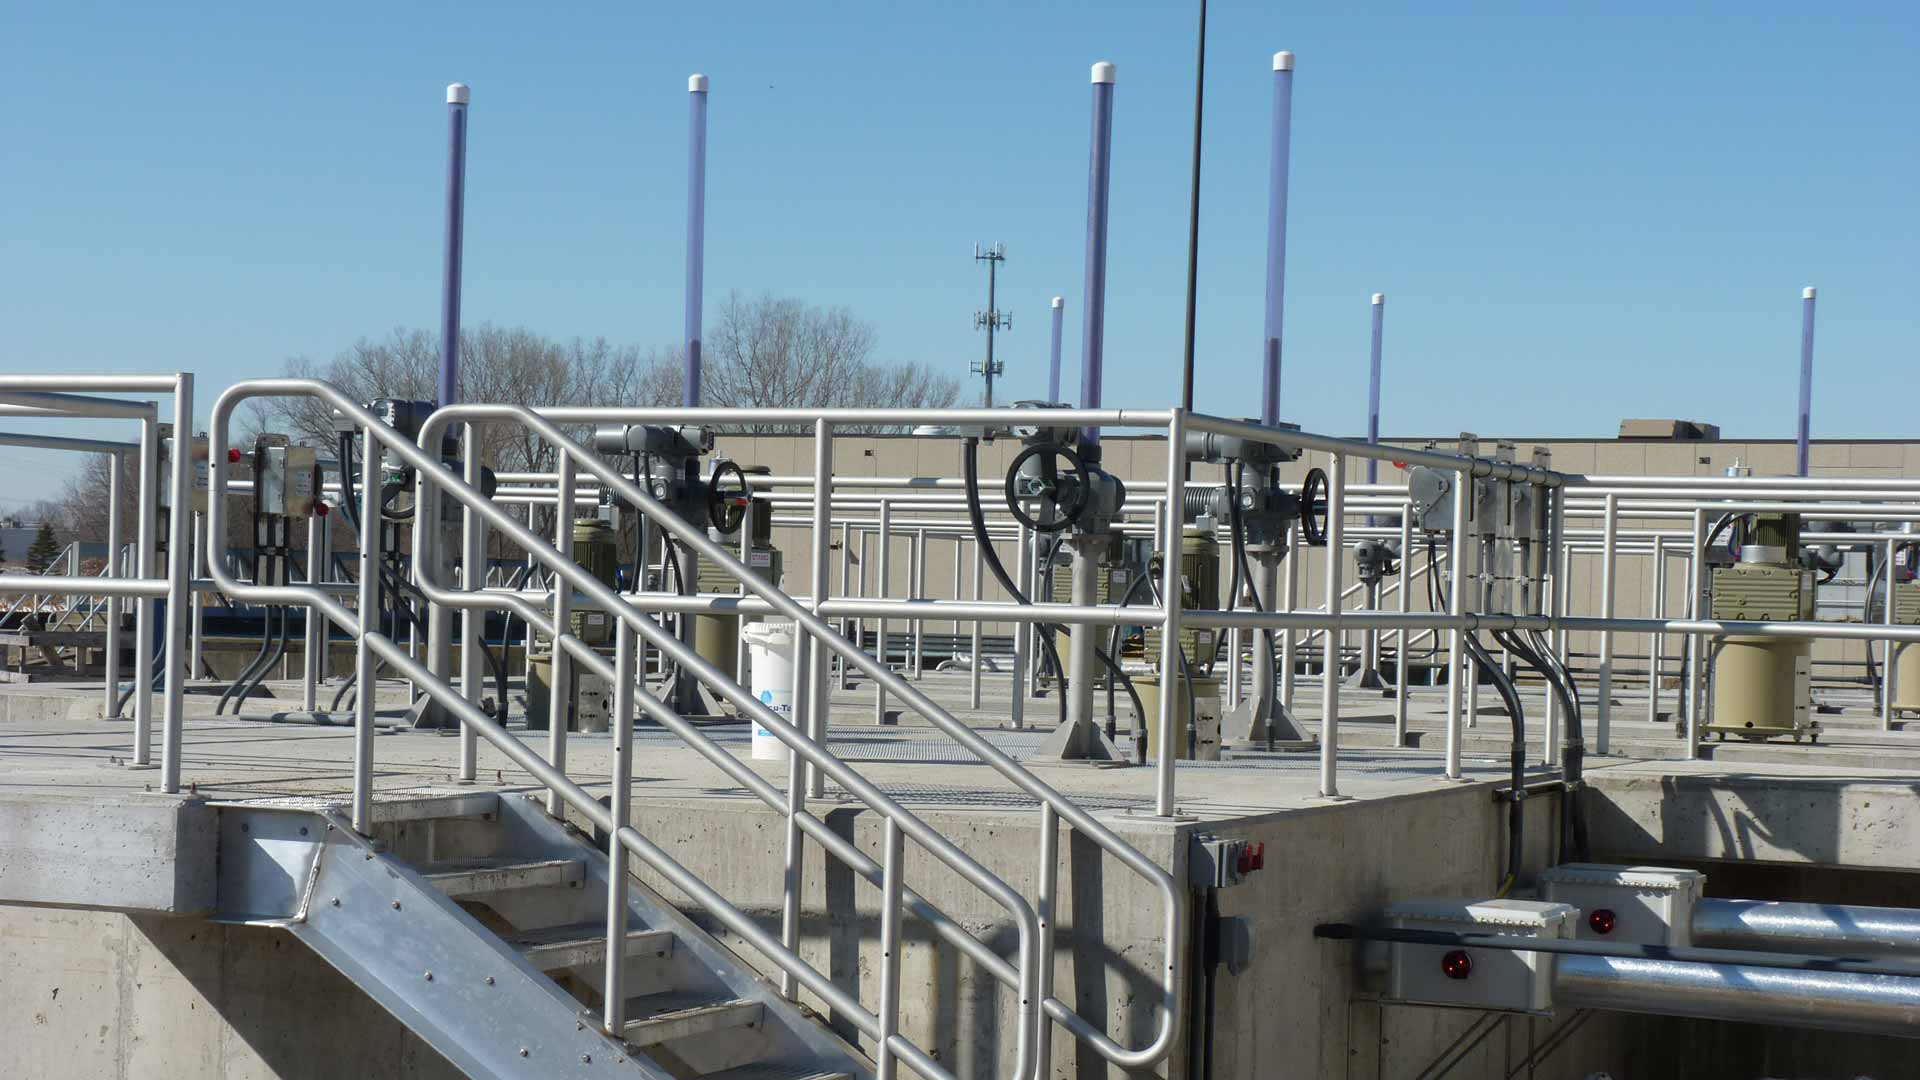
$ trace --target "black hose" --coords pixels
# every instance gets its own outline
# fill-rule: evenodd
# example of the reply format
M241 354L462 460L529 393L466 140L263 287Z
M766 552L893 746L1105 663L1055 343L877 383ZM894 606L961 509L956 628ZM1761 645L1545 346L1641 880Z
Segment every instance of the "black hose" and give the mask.
M1008 574L988 534L978 495L978 437L970 436L964 440L963 471L968 496L967 503L971 527L988 568L1006 591L1022 606L1032 606L1032 602ZM1038 636L1042 649L1056 670L1061 670L1056 648L1052 640L1053 624L1035 624L1040 631ZM1064 726L1067 721L1066 684L1062 677L1058 703L1059 723ZM880 641L879 649L884 665L885 641Z
M256 672L264 670L268 663L267 659L273 645L273 617L277 606L269 605L263 608L263 626L259 649L243 670L221 694L216 703L215 715L222 715L229 701L237 694L244 698L243 689ZM239 703L235 703L235 712L239 711Z
M1571 673L1565 669L1543 640L1522 641L1514 631L1496 630L1493 635L1507 650L1538 673L1559 699L1568 716L1561 743L1561 757L1566 793L1562 816L1561 861L1584 862L1588 856L1588 838L1581 789L1585 748L1580 701L1576 689L1571 684Z
M1191 668L1183 646L1175 640L1176 651L1180 664L1180 676L1183 680L1188 709L1188 739L1190 756L1197 756L1197 742L1198 712ZM1150 560L1148 578L1155 602L1165 608L1165 603L1156 575L1151 572L1152 565ZM1165 692L1164 683L1165 673L1163 673L1163 692Z
M1508 869L1497 895L1505 896L1517 882L1521 865L1523 841L1523 824L1522 803L1525 797L1525 754L1524 713L1516 690L1511 681L1478 640L1477 633L1462 634L1462 640L1469 655L1475 664L1488 678L1502 698L1512 723L1512 744L1510 752L1511 786L1508 829Z

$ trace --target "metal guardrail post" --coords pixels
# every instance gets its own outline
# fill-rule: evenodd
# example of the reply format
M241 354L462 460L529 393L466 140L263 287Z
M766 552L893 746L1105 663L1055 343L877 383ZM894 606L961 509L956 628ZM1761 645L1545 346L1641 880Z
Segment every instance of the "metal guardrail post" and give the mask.
M1319 794L1326 798L1339 798L1337 778L1338 730L1340 703L1339 695L1343 666L1343 631L1335 627L1326 629L1322 651L1322 713L1320 729ZM1331 618L1337 619L1343 607L1342 588L1344 549L1344 457L1337 453L1329 455L1328 469L1326 529L1326 610Z
M152 691L156 612L154 600L149 596L141 596L135 606L136 630L134 684L132 692L134 711L132 767L151 768L153 705ZM139 514L137 532L136 576L144 580L152 580L157 565L158 493L159 452L157 419L142 418L139 466Z
M1656 631L1649 636L1648 703L1647 718L1649 723L1657 723L1661 691L1660 684L1664 645L1664 635ZM1655 536L1653 552L1652 594L1649 605L1650 616L1656 620L1664 619L1667 590L1665 536Z
M1685 691L1686 759L1691 760L1698 758L1701 713L1704 707L1702 688L1704 683L1706 640L1697 635L1687 637ZM1696 508L1691 515L1692 532L1688 558L1688 576L1690 587L1687 609L1688 617L1696 621L1703 619L1707 580L1707 566L1702 549L1707 541L1704 511Z
M171 461L170 489L173 508L169 516L167 610L163 628L165 636L164 660L161 791L170 794L179 792L184 715L184 690L187 656L186 626L191 603L194 554L191 535L194 466L192 449L194 375L188 373L178 374L173 395L174 452Z
M118 595L109 594L106 599L106 611L103 719L116 719L120 717L119 699L122 668L121 604ZM110 469L108 489L108 558L105 575L116 579L122 577L121 550L124 545L122 512L124 457L121 453L107 455Z
M1011 675L1009 725L1014 730L1025 729L1025 705L1032 692L1034 661L1037 651L1036 626L1022 621L1013 627L1014 651L1013 670ZM1017 529L1016 580L1031 595L1034 566L1032 532L1023 521Z
M1175 815L1176 775L1175 716L1182 695L1175 690L1176 681L1183 678L1181 661L1182 653L1179 618L1182 605L1182 571L1180 555L1183 538L1183 521L1180 512L1166 512L1160 543L1163 552L1161 593L1166 617L1162 625L1160 665L1162 684L1157 721L1156 816L1171 817ZM1175 410L1167 426L1168 507L1172 509L1185 506L1185 450L1186 412ZM1197 717L1188 717L1189 724L1197 723Z
M1892 732L1895 728L1893 703L1897 688L1897 676L1896 667L1898 651L1892 639L1883 640L1880 716L1882 731ZM1896 625L1896 602L1895 561L1898 541L1890 539L1885 542L1884 557L1886 568L1883 578L1883 625L1890 626ZM1871 651L1874 643L1867 643L1866 649Z
M328 637L326 626L317 607L309 604L305 609L302 652L303 668L302 709L310 713L317 709L318 687L324 675L325 648ZM306 582L311 585L318 584L324 576L326 561L327 518L319 514L309 514L307 521L307 553L305 573ZM321 493L315 492L315 499L319 499Z
M1281 609L1293 614L1297 609L1302 556L1301 531L1296 523L1288 527L1286 536L1287 550L1282 578ZM1297 642L1295 633L1291 628L1280 632L1281 675L1278 690L1282 707L1290 714L1293 710L1297 680ZM1269 636L1269 649L1273 639Z
M1464 651L1464 632L1457 627L1450 631L1447 666L1446 727L1444 777L1449 780L1462 779L1461 747L1462 739L1463 673L1468 670ZM1472 564L1466 554L1468 548L1467 523L1473 484L1471 469L1463 468L1456 473L1451 543L1448 612L1457 619L1464 614L1465 579Z
M891 502L883 498L879 504L876 581L875 596L880 599L888 598L890 589L891 553ZM875 659L884 667L888 666L888 620L883 616L876 621L876 638ZM886 724L886 689L881 681L875 680L875 725Z
M832 509L832 483L816 484L813 503L811 591L813 612L818 616L831 596L829 569L830 528ZM809 666L806 684L810 692L810 722L805 731L823 751L828 744L831 715L831 694L825 650L796 624L796 641L806 640ZM833 427L823 419L815 424L814 441L816 476L831 477ZM814 770L809 770L809 794L817 797L824 795L824 778Z
M371 427L362 434L362 459L358 585L358 611L359 633L356 639L356 684L353 770L352 823L355 831L363 835L370 833L373 772L373 752L378 664L370 640L380 627L382 545L380 443ZM216 490L210 497L222 497Z
M1602 630L1599 645L1599 681L1593 753L1603 756L1609 752L1614 678L1614 633ZM1618 544L1618 497L1610 492L1605 497L1601 567L1601 617L1610 619L1615 615ZM1565 600L1567 590L1565 581L1555 580L1555 613L1564 613L1567 607ZM1563 553L1559 556L1563 562L1571 564L1571 554L1565 554L1566 539L1556 532L1556 547ZM1561 508L1556 513L1564 514L1563 499L1558 499Z
M897 822L889 817L884 824L883 891L881 910L880 947L882 951L878 1017L879 1021L875 1058L878 1080L895 1080L897 1073L897 1052L892 1043L897 1036L900 1006L901 924L904 914L902 907L902 881L904 854L904 837Z
M551 658L549 688L548 760L556 771L564 774L566 766L567 732L572 694L572 659L560 639L571 632L572 588L563 578L556 575L553 579ZM558 500L556 505L553 546L562 559L572 560L572 523L574 512L575 464L563 448L558 455L556 465ZM558 790L550 787L547 796L548 813L558 817L564 814L564 802Z
M618 1037L623 1033L626 1016L625 968L628 915L628 852L618 833L631 822L632 766L635 687L634 630L623 620L615 619L616 648L611 731L614 755L609 805L613 828L608 830L607 952L604 985L604 1028L607 1034ZM468 614L478 616L478 608Z
M1409 712L1409 690L1408 686L1410 639L1409 631L1404 627L1396 632L1396 658L1394 732L1393 744L1397 749L1408 745ZM1412 505L1410 500L1403 504L1400 513L1400 533L1401 571L1399 585L1399 611L1404 614L1411 611L1410 580L1413 575L1412 540Z
M484 611L468 610L460 613L461 655L460 659L461 689L466 698L477 705L485 698L485 669L481 652L484 647ZM484 587L485 559L485 525L470 508L463 508L461 516L462 566L460 579L463 589L477 591ZM463 428L463 448L464 478L471 487L480 488L484 480L477 424L465 424ZM459 737L459 775L462 782L472 782L477 776L477 734L469 725L461 723ZM501 664L506 662L504 640Z
M969 707L976 710L981 707L982 672L984 667L982 622L978 617L970 622L970 648L971 658L969 680ZM985 549L976 541L970 545L973 553L972 580L972 600L977 603L983 601L984 553ZM962 548L969 547L968 541L963 536L960 542ZM956 551L956 561L960 558Z

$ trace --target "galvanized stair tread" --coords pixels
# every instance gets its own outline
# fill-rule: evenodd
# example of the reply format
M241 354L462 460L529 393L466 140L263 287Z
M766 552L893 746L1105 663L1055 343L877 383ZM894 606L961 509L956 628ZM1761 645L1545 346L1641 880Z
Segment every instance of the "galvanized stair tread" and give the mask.
M821 1071L815 1066L756 1063L707 1074L701 1080L853 1080L853 1074L842 1071Z
M717 994L674 991L638 997L629 1002L629 1019L622 1038L637 1046L648 1046L706 1034L724 1029L755 1026L763 1021L765 1008L762 1002L749 999L731 998Z
M418 864L416 870L449 898L471 897L519 889L579 885L585 879L585 862L577 858L530 860L510 858L480 858Z
M549 972L574 967L598 964L604 961L607 951L606 927L602 922L563 925L521 932L506 936L504 940L540 971ZM627 956L646 955L662 958L672 954L675 937L669 930L633 929L627 934Z

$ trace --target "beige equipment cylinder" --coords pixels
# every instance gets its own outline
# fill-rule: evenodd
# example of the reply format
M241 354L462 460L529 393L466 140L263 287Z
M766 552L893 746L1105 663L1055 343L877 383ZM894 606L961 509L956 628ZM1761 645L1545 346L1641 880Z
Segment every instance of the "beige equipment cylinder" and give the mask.
M1714 660L1713 732L1759 738L1792 734L1797 740L1808 727L1810 694L1809 689L1812 643L1805 639L1728 637Z
M1894 668L1894 694L1893 707L1896 712L1920 712L1920 647L1909 646L1897 646Z
M1214 761L1220 758L1220 682L1217 678L1203 677L1193 679L1193 704L1199 715L1194 737L1189 739L1189 705L1183 679L1177 675L1170 682L1174 695L1174 758ZM1157 760L1158 750L1157 730L1163 679L1156 675L1135 675L1132 680L1145 711L1144 722L1147 734L1147 761Z

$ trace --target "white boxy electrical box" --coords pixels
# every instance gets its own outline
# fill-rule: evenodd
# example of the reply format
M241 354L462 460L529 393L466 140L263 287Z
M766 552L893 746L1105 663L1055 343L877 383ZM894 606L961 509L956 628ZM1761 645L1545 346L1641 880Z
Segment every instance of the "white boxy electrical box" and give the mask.
M1699 871L1657 867L1575 863L1560 866L1541 873L1539 880L1542 898L1578 908L1574 937L1580 940L1672 947L1690 946L1693 910L1704 889L1705 875Z
M1554 956L1547 953L1471 946L1411 944L1391 942L1388 997L1400 1002L1544 1014L1550 1008ZM1385 920L1391 928L1554 940L1571 938L1577 911L1563 903L1509 899L1484 900L1437 898L1403 902L1388 909Z

